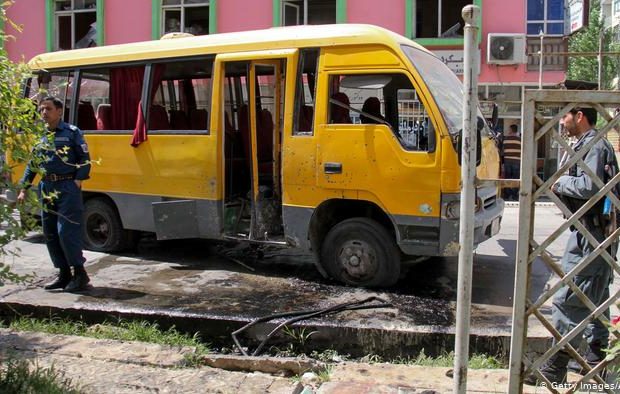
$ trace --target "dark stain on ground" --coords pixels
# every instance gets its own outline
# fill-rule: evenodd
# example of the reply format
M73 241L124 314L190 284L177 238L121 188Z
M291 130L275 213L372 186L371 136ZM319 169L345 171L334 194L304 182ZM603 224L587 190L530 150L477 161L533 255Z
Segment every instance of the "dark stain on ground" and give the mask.
M129 300L134 306L218 315L234 316L243 319L251 319L275 313L325 308L335 304L378 294L394 305L398 313L379 310L367 312L362 316L376 319L389 318L393 315L399 320L417 325L449 327L455 325L456 278L456 258L433 258L406 268L397 284L391 288L377 291L344 286L323 278L316 269L312 255L292 249L259 249L242 245L222 245L199 240L166 241L162 242L148 239L141 241L136 252L123 254L130 259L123 260L123 256L113 255L104 258L89 268L94 273L102 269L122 265L150 265L163 263L170 264L168 268L147 272L148 277L128 283L127 287L137 293L115 295L113 291L101 291L83 295L86 302L106 302L103 300ZM481 313L471 319L479 323L495 322L503 327L508 323L505 316ZM341 320L339 316L333 315L323 321L337 322ZM155 282L161 284L154 295L153 286ZM209 271L222 271L215 275L204 275ZM151 285L148 289L142 284L143 280ZM192 287L191 291L186 291L183 286Z

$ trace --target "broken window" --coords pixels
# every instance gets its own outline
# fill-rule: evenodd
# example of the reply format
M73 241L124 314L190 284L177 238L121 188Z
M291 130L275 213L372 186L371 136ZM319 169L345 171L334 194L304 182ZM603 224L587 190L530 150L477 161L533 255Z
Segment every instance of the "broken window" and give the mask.
M286 0L282 2L282 24L285 26L296 25L319 24L331 24L336 23L336 0Z
M209 33L209 1L201 0L162 0L162 10L163 16L162 21L164 34L174 32L183 32L195 35L205 35Z
M415 38L448 38L463 37L462 8L469 4L473 4L471 0L458 0L454 1L442 0L416 0L415 7L414 30Z
M55 50L66 50L96 46L96 21L97 17L96 8L96 0L56 0L54 6L54 13L56 24L56 33Z

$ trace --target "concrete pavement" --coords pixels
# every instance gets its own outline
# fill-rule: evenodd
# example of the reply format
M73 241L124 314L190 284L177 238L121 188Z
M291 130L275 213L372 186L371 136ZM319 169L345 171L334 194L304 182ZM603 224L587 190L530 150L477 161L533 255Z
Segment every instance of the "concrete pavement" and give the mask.
M92 279L92 288L81 294L43 291L40 286L55 275L40 235L33 234L29 239L13 244L20 256L4 256L2 260L20 274L35 273L34 282L24 285L11 285L0 288L0 307L5 313L68 316L93 323L120 318L137 318L156 321L163 327L174 325L179 329L192 333L198 332L217 348L233 348L230 333L253 319L274 313L323 308L372 296L378 296L393 304L392 308L351 311L301 322L299 326L315 332L306 343L306 351L331 349L354 356L376 354L385 358L414 356L422 350L431 355L453 349L457 270L455 258L429 261L412 267L394 288L381 291L344 287L324 280L316 273L310 257L291 250L267 251L264 259L258 259L246 249L221 249L200 241L167 242L159 243L143 239L136 253L117 255L86 252L87 267ZM517 223L517 208L508 206L500 234L477 248L475 257L472 317L472 352L507 356L509 352ZM448 369L430 371L410 367L404 371L398 369L405 366L385 366L380 370L400 370L382 384L388 391L369 390L365 392L389 392L421 374L421 379L432 376L430 383L415 383L420 390L436 387L451 391L451 379L445 375ZM362 370L341 376L339 366L333 371L333 379L321 388L322 392L347 392L346 382L358 382L360 391L368 383ZM546 237L564 220L552 206L537 209L536 227L537 237ZM530 351L540 352L547 349L551 338L540 325L533 324L528 331ZM530 296L535 299L547 284L550 274L540 262L535 262ZM275 325L268 324L255 327L240 339L251 351ZM497 379L497 388L505 384L507 371L482 374L482 380ZM277 335L266 348L283 348L291 343L291 337ZM566 235L550 246L550 251L557 259L562 253Z

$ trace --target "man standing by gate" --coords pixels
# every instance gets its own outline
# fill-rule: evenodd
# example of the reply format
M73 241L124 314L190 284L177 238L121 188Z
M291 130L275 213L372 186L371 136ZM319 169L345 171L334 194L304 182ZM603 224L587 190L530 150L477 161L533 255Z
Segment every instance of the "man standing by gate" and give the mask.
M573 283L591 300L594 305L599 306L609 298L609 285L613 276L612 268L601 256L597 256L572 279ZM599 189L588 174L576 164L569 169L569 173L560 177L552 187L552 191L560 196L569 209L574 212L587 202ZM554 327L563 337L567 334L586 318L592 312L575 294L571 288L565 285L558 292L553 300L552 317ZM575 107L563 117L564 128L569 135L578 139L573 148L577 152L585 146L597 133L593 127L596 123L598 113L592 108ZM585 356L587 362L592 368L606 357L603 349L608 347L608 329L596 318L584 334L580 333L569 342L577 350L583 338L587 339L588 347ZM604 183L609 180L609 167L614 166L617 170L617 163L613 149L607 140L603 138L596 142L582 160ZM595 249L580 232L571 226L571 233L561 263L562 269L565 274L569 272ZM603 213L604 197L579 220L599 243L604 241L606 237L605 231L606 219ZM540 371L550 382L562 383L566 381L567 367L571 357L563 348L550 358ZM525 384L536 384L541 382L534 374L525 379ZM609 319L609 310L605 314Z

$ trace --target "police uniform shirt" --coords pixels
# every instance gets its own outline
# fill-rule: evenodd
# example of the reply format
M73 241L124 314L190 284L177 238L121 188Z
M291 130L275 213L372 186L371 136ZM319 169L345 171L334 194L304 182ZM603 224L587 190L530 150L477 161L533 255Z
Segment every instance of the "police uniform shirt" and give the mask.
M72 179L79 180L85 180L89 178L90 166L90 158L87 144L80 129L75 126L61 121L58 125L53 134L53 141L50 143L47 136L43 137L42 144L39 148L35 148L35 154L42 155L41 167L45 170L45 175L74 175ZM32 168L32 161L27 166L20 183L26 187L30 186L36 175ZM53 149L48 145L53 145Z

